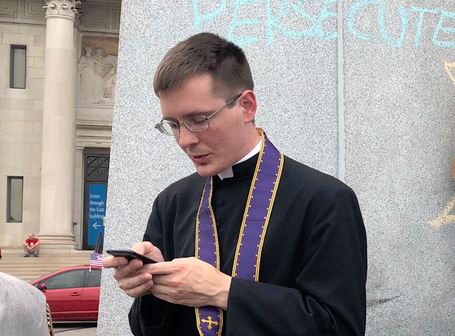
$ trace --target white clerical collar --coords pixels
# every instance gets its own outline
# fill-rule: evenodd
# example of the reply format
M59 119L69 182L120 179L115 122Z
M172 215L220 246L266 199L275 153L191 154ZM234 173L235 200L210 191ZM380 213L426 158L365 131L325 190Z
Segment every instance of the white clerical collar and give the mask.
M260 152L261 146L261 139L260 139L256 146L246 155L241 159L234 164L234 165L238 164L247 160L255 155ZM232 166L231 166L218 174L219 178L222 180L226 178L231 178L234 176Z

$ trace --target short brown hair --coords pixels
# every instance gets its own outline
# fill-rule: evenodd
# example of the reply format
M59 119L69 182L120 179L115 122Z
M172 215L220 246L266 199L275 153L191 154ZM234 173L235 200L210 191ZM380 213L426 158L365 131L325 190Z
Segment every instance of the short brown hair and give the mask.
M213 33L200 33L190 37L185 40L180 42L168 51L158 66L154 79L154 91L157 96L162 92L175 89L181 86L184 81L194 75L198 75L207 74L211 75L214 82L214 93L224 95L231 95L247 89L254 90L254 84L250 68L245 55L242 49L233 43Z

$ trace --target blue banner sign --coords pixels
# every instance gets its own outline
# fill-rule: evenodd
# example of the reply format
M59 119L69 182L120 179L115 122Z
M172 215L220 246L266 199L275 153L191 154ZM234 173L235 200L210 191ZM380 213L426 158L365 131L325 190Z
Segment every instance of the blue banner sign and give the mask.
M104 229L103 224L103 219L105 215L106 211L106 195L107 183L89 183L88 188L88 200L87 198L88 206L88 230L87 245L95 247L99 234L103 232Z

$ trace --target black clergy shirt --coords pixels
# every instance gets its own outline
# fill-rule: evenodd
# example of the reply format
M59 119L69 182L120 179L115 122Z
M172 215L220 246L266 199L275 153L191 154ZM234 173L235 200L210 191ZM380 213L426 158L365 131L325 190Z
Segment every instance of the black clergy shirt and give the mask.
M213 208L216 220L220 251L220 268L222 272L230 275L232 272L232 266L239 233L249 189L254 172L258 154L248 160L233 166L233 171L234 177L221 180L218 175L213 178L212 208Z
M364 335L365 325L366 237L360 210L354 192L347 186L338 180L285 157L284 167L275 202L263 246L259 282L233 278L228 299L228 307L224 315L223 335L298 335L307 336L330 335ZM194 255L195 219L206 178L193 174L167 187L155 200L144 238L160 248L166 261ZM232 167L234 177L221 180L218 176L214 177L212 204L216 218L220 251L221 271L230 275L246 200L258 155ZM194 308L167 303L149 294L135 300L129 315L131 329L136 336L143 335L199 335L197 331Z

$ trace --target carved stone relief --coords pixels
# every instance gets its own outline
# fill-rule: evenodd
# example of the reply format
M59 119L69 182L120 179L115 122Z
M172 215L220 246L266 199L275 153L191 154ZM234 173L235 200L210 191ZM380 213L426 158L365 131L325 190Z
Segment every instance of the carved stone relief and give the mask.
M79 103L84 104L113 105L116 85L117 65L117 59L118 39L110 37L88 36L84 36L82 39L81 56L79 60Z

